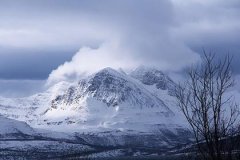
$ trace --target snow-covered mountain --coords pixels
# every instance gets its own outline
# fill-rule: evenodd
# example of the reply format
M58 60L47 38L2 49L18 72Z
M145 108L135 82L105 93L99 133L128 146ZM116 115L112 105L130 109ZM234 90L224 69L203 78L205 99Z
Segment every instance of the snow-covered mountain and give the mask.
M167 76L160 71L153 69L140 67L131 73L127 74L114 70L110 68L106 68L86 78L82 79L76 83L71 84L64 82L55 85L45 92L25 98L10 99L2 98L0 100L0 112L3 116L27 122L29 124L37 128L50 128L54 130L61 130L63 125L71 130L92 129L111 129L148 131L156 128L150 126L182 126L179 122L179 117L175 112L175 105L171 102L175 99L170 95L174 89L174 82Z
M171 120L175 115L169 108L162 99L155 94L144 87L144 85L137 80L125 74L116 71L110 68L106 68L91 76L85 79L80 80L78 83L68 88L64 94L56 96L56 98L52 100L51 105L46 111L42 117L44 117L44 121L50 124L55 124L59 125L64 124L72 124L76 125L80 124L79 129L82 125L85 128L103 128L126 129L143 129L143 130L151 125L168 124L170 125L175 123Z
M169 77L159 70L150 68L141 67L128 74L109 68L103 69L92 75L81 79L75 83L61 82L51 87L45 92L24 98L0 98L0 113L2 117L10 118L16 120L16 126L21 126L26 125L26 129L30 135L31 127L48 130L54 133L60 132L64 132L69 134L88 145L109 146L156 146L173 147L178 144L188 142L191 137L190 133L187 128L184 121L177 108L174 102L173 92L175 88L175 83ZM8 131L14 132L14 129ZM25 123L17 121L24 121Z

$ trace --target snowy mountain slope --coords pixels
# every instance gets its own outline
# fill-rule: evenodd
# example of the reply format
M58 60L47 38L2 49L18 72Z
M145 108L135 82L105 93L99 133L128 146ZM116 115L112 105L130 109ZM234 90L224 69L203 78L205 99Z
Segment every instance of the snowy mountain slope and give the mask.
M130 74L129 75L144 84L145 89L146 89L150 92L156 96L161 98L164 103L169 107L171 111L175 114L174 119L177 120L178 124L182 126L186 126L187 122L184 117L176 103L176 99L174 95L174 93L176 88L176 84L169 76L158 70L157 69L143 66L141 66L130 72Z
M136 68L132 73L131 71L130 76L134 78L139 80L140 81L144 84L149 86L154 85L155 85L157 89L163 90L167 90L170 95L174 95L174 93L176 85L168 76L161 71L157 70L158 69L143 66Z
M29 125L24 122L17 121L12 119L10 119L0 116L0 139L7 138L18 137L22 137L24 135L32 135L36 133L34 129L29 126Z
M51 100L55 98L56 96L57 95L62 93L68 88L70 84L66 82L60 82L47 90L45 92L30 96L31 97L19 98L10 98L0 97L0 115L13 119L19 120L21 121L25 121L30 124L32 122L39 118L44 111L50 106L51 102Z

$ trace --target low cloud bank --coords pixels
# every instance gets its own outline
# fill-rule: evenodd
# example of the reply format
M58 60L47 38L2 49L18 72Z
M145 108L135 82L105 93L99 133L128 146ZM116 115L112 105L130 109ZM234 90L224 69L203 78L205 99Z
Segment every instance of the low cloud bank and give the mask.
M56 69L52 71L47 80L47 85L55 84L60 81L67 81L82 78L100 70L104 68L109 67L116 69L123 69L124 71L128 71L133 69L141 65L158 68L164 71L178 71L190 64L194 63L199 60L199 55L193 53L186 48L182 46L178 46L179 52L173 52L173 54L169 56L164 52L159 51L159 55L155 56L147 53L144 56L138 57L136 53L131 55L130 52L136 52L136 51L122 47L117 43L106 43L97 48L83 47L73 56L72 61L68 61L61 65ZM189 57L185 59L181 59L182 56L186 56ZM169 49L164 50L169 52Z

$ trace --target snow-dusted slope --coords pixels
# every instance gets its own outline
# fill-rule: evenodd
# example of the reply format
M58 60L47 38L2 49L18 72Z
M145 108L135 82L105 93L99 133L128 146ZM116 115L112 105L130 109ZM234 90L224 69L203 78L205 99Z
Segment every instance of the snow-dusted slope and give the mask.
M170 95L174 95L174 92L176 85L168 76L161 71L158 70L154 68L144 67L146 66L140 66L142 67L138 67L137 69L130 73L130 76L137 79L143 83L144 84L148 86L155 85L157 89L163 90L167 90Z
M58 94L62 94L69 86L70 84L65 82L61 82L57 84L50 88L45 92L30 96L31 97L19 98L10 98L0 97L0 115L13 119L16 119L21 121L25 121L28 123L30 123L34 121L40 117L46 110L51 104L51 100L55 98Z
M0 138L8 138L13 136L14 135L20 137L23 135L33 135L35 133L34 129L32 129L29 125L24 122L17 121L12 119L10 119L0 116Z
M129 74L132 77L136 79L142 83L147 90L156 96L161 98L162 101L169 107L171 111L175 114L174 119L178 124L182 126L186 126L187 123L179 108L176 104L175 91L176 87L176 83L167 75L160 71L155 68L145 67L146 66L142 66L137 68Z

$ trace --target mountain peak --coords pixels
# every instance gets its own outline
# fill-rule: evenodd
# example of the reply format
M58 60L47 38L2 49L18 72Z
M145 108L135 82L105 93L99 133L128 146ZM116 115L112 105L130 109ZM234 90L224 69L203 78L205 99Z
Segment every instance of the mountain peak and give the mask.
M95 73L94 76L99 75L113 75L118 77L122 77L123 75L123 74L114 69L110 67L106 67L108 68L105 68Z
M167 90L171 92L173 91L175 87L175 83L165 74L161 71L157 69L152 67L141 66L137 68L132 72L131 71L130 76L136 79L137 79L143 83L143 84L148 85L156 85L156 86L158 89Z
M108 72L113 73L118 72L116 70L110 67L105 67L107 68L104 68L97 72Z
M147 72L156 72L164 74L163 72L155 67L151 67L142 65L138 67L132 72L142 72L140 73Z

